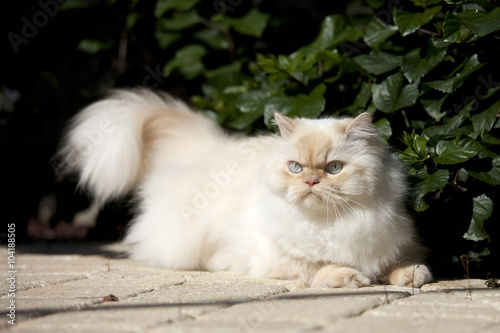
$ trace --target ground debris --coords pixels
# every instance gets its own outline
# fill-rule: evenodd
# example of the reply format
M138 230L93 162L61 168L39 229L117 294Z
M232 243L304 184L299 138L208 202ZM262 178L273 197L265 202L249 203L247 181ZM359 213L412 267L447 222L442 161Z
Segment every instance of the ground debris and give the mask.
M114 296L113 294L109 294L109 295L103 298L103 302L114 302L119 301L118 297Z
M496 278L490 278L489 275L491 274L488 274L487 279L485 283L485 285L489 288L499 288L500 286L500 279Z

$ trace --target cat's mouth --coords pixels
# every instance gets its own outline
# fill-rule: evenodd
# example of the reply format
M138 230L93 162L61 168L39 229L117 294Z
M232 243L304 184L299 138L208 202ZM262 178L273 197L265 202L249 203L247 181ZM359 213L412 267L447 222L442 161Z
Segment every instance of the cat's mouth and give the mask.
M314 191L310 190L303 192L300 199L301 203L306 207L315 209L322 206L323 200L323 199L319 194Z
M322 197L316 192L311 189L310 189L302 195L302 199L316 199L321 200Z

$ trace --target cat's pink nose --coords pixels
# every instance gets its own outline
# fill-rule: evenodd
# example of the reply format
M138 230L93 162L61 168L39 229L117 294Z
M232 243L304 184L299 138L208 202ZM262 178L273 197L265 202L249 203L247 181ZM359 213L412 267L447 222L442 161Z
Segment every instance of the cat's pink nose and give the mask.
M309 185L309 187L312 187L320 182L320 180L316 178L310 178L303 181Z

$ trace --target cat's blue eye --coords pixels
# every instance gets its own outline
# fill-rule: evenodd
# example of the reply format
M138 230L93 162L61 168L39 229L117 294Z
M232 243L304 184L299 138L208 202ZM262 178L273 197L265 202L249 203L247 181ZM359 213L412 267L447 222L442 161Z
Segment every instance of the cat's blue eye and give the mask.
M326 171L332 174L337 174L341 171L343 166L341 162L339 161L331 161L333 162L329 162L326 167Z
M289 170L294 173L298 173L302 172L303 168L299 163L294 161L290 161L288 164Z

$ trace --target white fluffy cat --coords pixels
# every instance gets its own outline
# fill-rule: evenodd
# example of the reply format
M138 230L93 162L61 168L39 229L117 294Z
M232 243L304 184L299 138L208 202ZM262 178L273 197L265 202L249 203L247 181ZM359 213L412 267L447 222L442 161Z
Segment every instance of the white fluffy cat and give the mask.
M276 114L275 118L282 134L242 138L227 135L210 120L172 97L142 89L115 91L110 97L89 106L74 118L60 153L69 169L79 173L80 182L100 201L118 198L133 189L140 200L139 212L128 231L125 241L132 244L131 257L140 261L174 270L189 270L232 271L259 277L302 280L310 285L332 287L360 287L379 282L418 287L432 280L430 272L422 263L423 249L416 240L412 221L404 209L405 184L404 175L396 157L389 153L373 127L370 115L365 113L354 119L292 119Z

